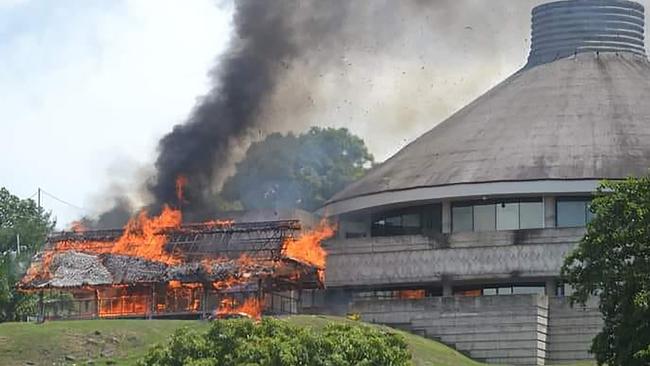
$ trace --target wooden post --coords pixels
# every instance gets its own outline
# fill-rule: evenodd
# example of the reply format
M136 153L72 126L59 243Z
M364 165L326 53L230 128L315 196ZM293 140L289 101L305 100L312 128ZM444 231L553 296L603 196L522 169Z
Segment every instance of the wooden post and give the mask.
M96 288L94 292L95 311L95 317L98 318L100 317L100 305L98 291Z
M155 288L155 284L152 284L151 287L150 305L150 309L148 319L151 320L153 319L154 311L155 313L155 294L156 296Z
M210 284L208 283L204 283L203 286L202 308L202 313L201 317L203 320L208 319L209 316L208 311L209 289Z
M44 299L44 292L42 289L39 294L38 309L37 323L43 323L45 319Z
M260 305L261 311L263 313L264 306L263 301L264 301L263 296L262 282L263 282L261 278L259 278L258 281L258 288L257 299Z

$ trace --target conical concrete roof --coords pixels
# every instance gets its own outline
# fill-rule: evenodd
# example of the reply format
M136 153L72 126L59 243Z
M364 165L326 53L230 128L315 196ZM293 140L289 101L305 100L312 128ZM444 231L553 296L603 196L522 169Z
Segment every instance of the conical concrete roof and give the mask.
M590 192L598 179L616 179L647 174L650 167L650 65L644 49L644 7L637 3L625 0L568 0L544 4L533 8L532 41L528 64L521 70L419 138L382 164L332 198L324 209L341 213L381 205L467 195L562 192L567 184L555 184L553 190L538 182L553 181L589 182L572 188L572 192ZM477 183L501 183L498 188L481 189ZM515 187L511 182L529 182Z
M589 52L522 70L419 138L365 176L336 195L329 203L382 192L468 183L544 180L563 180L617 178L646 174L650 166L650 64L645 57L629 53L601 53Z

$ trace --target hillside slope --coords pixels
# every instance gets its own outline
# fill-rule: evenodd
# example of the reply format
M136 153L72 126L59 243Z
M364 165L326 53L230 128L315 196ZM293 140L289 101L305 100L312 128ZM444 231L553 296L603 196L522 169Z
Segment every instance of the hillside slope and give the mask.
M42 365L83 365L91 362L95 365L134 365L137 360L144 355L152 344L164 342L179 327L189 327L207 330L208 322L175 320L88 320L86 321L68 321L50 322L40 325L28 323L8 323L0 324L0 365L7 366ZM484 364L472 360L452 349L434 341L410 334L395 330L404 335L411 349L415 366L479 366ZM352 322L345 319L320 316L292 316L283 318L296 325L319 328L331 322Z
M10 323L0 324L0 365L12 366L35 365L82 365L91 360L97 365L115 364L120 365L132 365L155 343L164 342L175 329L185 326L207 329L208 323L196 321L162 320L91 320L87 321L70 321L50 322L40 325L25 323ZM473 361L453 350L436 342L403 332L411 348L416 366L474 366L482 364ZM313 316L295 316L284 318L295 324L319 328L330 322L344 322L348 320L336 318Z

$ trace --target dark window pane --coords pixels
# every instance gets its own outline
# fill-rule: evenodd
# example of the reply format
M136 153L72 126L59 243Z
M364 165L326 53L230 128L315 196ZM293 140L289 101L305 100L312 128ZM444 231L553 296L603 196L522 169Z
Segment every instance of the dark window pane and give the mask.
M454 232L462 232L473 231L473 213L472 206L457 206L452 208L452 223Z
M556 214L558 227L580 227L585 226L586 220L586 202L584 201L566 200L568 201L557 201L557 212Z
M474 222L474 231L494 231L496 227L496 216L495 207L494 203L489 205L478 205L474 206L473 214Z
M402 216L402 226L406 228L419 228L421 225L420 219L420 215L416 214L410 214Z
M441 224L441 204L411 207L403 209L391 210L373 215L373 221L371 231L371 236L386 236L415 235L433 232L440 232Z
M542 228L544 225L544 221L543 202L521 202L519 210L520 210L520 228L525 229Z
M436 204L427 207L424 211L422 218L422 226L427 232L432 233L442 233L442 205Z
M496 213L497 217L496 226L497 230L515 230L519 228L519 203L497 203L496 208Z
M388 226L394 227L398 227L402 226L402 217L400 216L396 216L394 217L390 217L385 219L387 227Z

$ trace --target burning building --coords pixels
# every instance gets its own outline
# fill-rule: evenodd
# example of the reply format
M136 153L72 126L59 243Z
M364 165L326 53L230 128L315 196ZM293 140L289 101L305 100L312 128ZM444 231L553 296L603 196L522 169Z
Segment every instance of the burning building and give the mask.
M326 254L320 246L322 240L333 234L333 230L323 223L313 230L304 230L298 220L268 221L240 223L216 220L197 224L181 224L181 211L165 207L159 216L149 217L144 211L129 222L124 229L87 231L80 228L50 235L44 251L40 253L19 285L22 291L41 293L40 315L42 319L104 317L201 317L238 315L259 318L263 313L272 314L295 313L298 309L302 290L323 287ZM64 301L58 295L49 307L43 299L45 293L67 294Z
M650 65L644 47L644 8L639 3L621 0L571 0L543 4L532 10L532 42L527 66L425 134L331 199L321 211L338 220L338 236L327 244L328 260L327 292L315 305L360 313L364 320L396 325L452 345L476 359L505 364L540 365L593 358L588 352L593 336L601 330L602 320L595 301L584 307L572 308L565 297L571 290L559 280L563 259L583 236L591 215L589 208L591 197L601 179L615 180L647 174L650 162Z
M179 212L167 209L156 219L142 215L121 230L67 232L54 235L19 286L25 291L70 293L74 310L42 306L44 317L73 316L123 317L184 316L278 313L286 303L289 312L359 313L364 320L389 324L439 340L480 360L502 364L533 365L590 359L589 349L593 336L601 329L602 319L595 301L573 309L564 295L572 291L559 280L563 260L585 233L591 197L600 180L646 175L650 166L650 65L644 48L645 9L636 2L621 0L570 0L544 4L533 9L531 49L526 66L333 197L319 212L338 224L336 236L325 243L323 251L319 243L335 233L327 226L305 233L298 220L257 222L251 218L182 225ZM222 135L221 129L198 127L188 132L183 128L163 141L171 154L185 136L192 150L180 160L161 155L158 202L173 196L172 177L189 164L204 175L206 164L191 164L216 139L202 136L204 130ZM219 109L251 90L259 100L259 87L236 83L228 98L216 99ZM246 42L255 61L267 59L252 51L272 42ZM258 65L233 59L232 65ZM251 119L234 113L234 122ZM200 107L201 117L214 109ZM198 135L204 145L195 144ZM237 108L247 113L255 109Z

